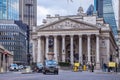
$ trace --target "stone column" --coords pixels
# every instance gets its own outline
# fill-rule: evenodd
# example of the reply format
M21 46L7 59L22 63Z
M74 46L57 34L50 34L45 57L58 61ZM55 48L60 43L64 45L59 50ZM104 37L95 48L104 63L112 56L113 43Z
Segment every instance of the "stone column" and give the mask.
M3 71L1 72L5 72L6 64L5 58L5 54L3 54Z
M8 70L9 62L9 55L7 55L6 60L7 60L6 63L6 70L8 73L9 68Z
M45 40L44 36L41 40L41 54L42 52L41 56L42 54L41 61L42 59L42 63L44 63L45 55Z
M0 53L0 73L1 71L1 61L2 63L1 58L1 54L3 53Z
M33 50L32 56L33 54L33 62L35 62L35 50L36 52L35 40L33 40L33 46L32 50L33 48L32 52Z
M110 60L110 41L108 37L106 40L107 53L107 60L106 62L107 64Z
M9 54L8 59L8 67L10 64L10 60L11 62L10 58L11 56Z
M54 36L54 56L56 61L58 61L58 58L57 53L58 55L57 46L57 36Z
M74 63L73 50L73 35L71 35L70 38L70 59L72 65Z
M92 62L91 61L91 56L90 52L91 54L90 50L91 52L90 47L91 49L90 42L90 35L87 35L87 47L88 51L87 49L88 53L87 51L88 55L88 63Z
M82 56L82 35L79 35L79 63L83 64L81 63L83 63L82 59L83 61Z
M62 62L65 62L65 36L62 36Z
M1 53L1 72L4 72L4 62L5 64L4 59L4 53Z
M38 40L38 48L37 61L38 63L41 62L41 58L42 57L41 53L42 55L41 50L41 37L39 35Z
M100 36L96 35L96 69L100 69L100 60L99 47L99 37Z
M46 59L48 59L48 55L49 49L49 36L46 36L46 51L45 55Z

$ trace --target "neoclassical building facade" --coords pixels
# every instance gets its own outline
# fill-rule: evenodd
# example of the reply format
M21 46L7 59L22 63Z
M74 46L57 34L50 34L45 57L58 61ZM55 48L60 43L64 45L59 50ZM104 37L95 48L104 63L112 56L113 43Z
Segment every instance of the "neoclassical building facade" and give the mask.
M0 73L7 72L9 67L9 65L13 63L13 53L4 48L1 44L0 47Z
M112 34L110 26L107 24L105 24L103 18L97 18L97 15L94 14L89 16L82 12L82 10L79 10L77 14L77 15L60 16L58 15L53 16L47 15L47 18L43 20L43 25L39 26L38 27L33 29L32 35L33 47L33 61L36 62L42 62L46 59L48 59L48 57L47 53L50 52L54 52L54 59L59 62L69 62L72 64L75 62L79 62L83 64L94 62L98 69L99 68L101 67L103 63L107 63L106 64L110 61L115 61L116 63L116 50L117 46L115 42L113 34Z

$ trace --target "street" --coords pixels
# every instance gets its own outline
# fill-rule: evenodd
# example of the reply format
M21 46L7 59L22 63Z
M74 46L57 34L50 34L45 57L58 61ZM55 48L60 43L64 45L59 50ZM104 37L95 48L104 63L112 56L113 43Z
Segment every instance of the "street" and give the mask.
M59 75L55 75L51 74L44 75L41 73L37 73L25 74L21 74L21 72L11 72L0 74L0 80L120 80L120 74L112 73L108 73L94 72L95 73L87 72L79 72L65 71L61 71L60 69Z

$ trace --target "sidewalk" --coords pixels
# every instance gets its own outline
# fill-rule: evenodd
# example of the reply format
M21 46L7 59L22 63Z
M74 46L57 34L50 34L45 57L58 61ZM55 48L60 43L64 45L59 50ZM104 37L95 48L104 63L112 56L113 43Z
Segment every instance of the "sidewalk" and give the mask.
M120 75L120 72L105 72L101 70L94 70L93 74L94 73L99 74L116 74ZM84 72L91 72L89 71L85 70L87 71L81 71ZM80 72L79 70L78 72ZM61 71L62 71L62 70L61 69ZM64 70L63 69L63 71L64 71ZM69 71L70 71L70 70L69 69ZM72 71L72 70L71 69L71 71Z
M1 71L0 74L10 73L9 72L11 71Z
M104 72L101 70L95 70L94 72L98 74L119 74L120 76L120 72Z

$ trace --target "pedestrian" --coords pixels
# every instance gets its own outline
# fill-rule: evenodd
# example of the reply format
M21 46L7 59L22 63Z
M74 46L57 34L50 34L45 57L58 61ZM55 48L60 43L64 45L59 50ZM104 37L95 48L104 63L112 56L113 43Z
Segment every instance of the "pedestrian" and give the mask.
M107 66L104 62L103 67L103 71L106 72L107 70Z
M91 71L91 64L87 63L87 67L88 71Z
M115 71L117 74L117 67L118 67L116 62L115 65Z
M94 72L94 65L95 64L91 63L91 72Z

